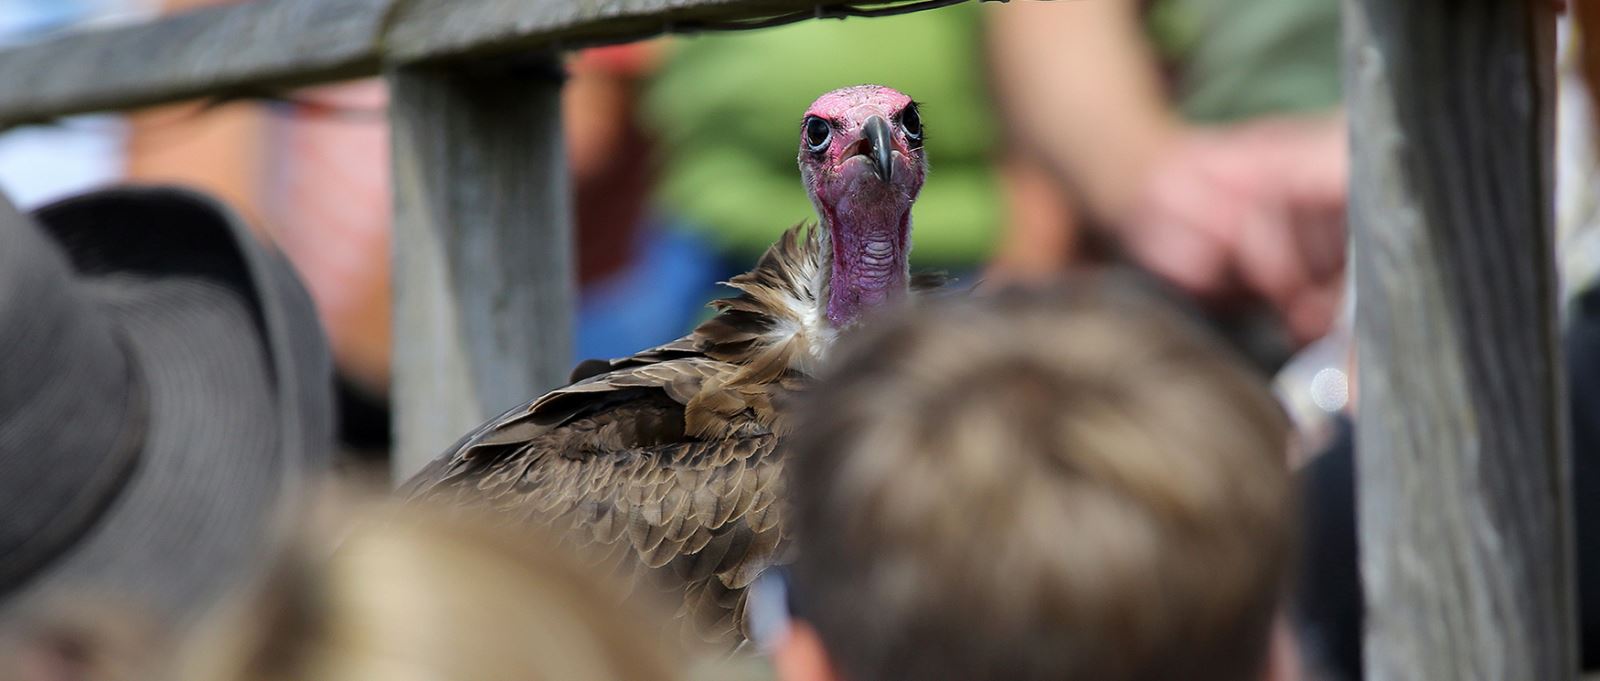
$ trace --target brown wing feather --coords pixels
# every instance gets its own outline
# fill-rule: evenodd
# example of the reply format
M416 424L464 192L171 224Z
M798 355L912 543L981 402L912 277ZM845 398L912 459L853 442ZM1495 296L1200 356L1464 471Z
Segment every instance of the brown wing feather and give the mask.
M569 378L569 382L576 383L616 369L687 357L702 356L703 353L695 336L691 335L620 359L590 359L580 362L574 369Z
M778 385L726 387L737 366L703 357L684 357L623 365L548 394L481 427L407 487L411 497L462 505L486 506L515 519L549 524L574 547L630 579L637 576L682 595L681 613L697 637L731 644L743 636L742 591L759 571L770 565L786 541L783 525L767 515L782 496L781 462L768 391L784 389ZM691 421L717 421L716 437L698 438L686 433Z

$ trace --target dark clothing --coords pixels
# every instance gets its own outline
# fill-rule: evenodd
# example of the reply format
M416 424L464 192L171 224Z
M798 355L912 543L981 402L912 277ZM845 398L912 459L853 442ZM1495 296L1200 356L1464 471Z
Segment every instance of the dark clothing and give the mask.
M1361 660L1363 597L1359 575L1355 505L1355 475L1353 451L1353 426L1342 416L1338 421L1336 434L1327 450L1313 460L1301 471L1304 544L1294 598L1294 608L1306 659L1335 679L1355 680L1361 678Z
M1565 342L1571 425L1572 423L1574 543L1579 603L1579 639L1583 670L1600 670L1600 288L1585 292L1576 302L1571 325L1566 334Z

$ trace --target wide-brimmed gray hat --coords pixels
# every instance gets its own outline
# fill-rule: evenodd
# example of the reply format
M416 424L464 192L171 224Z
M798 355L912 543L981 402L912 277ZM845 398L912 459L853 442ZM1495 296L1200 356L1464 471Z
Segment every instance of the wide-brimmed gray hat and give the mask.
M203 610L244 572L261 561L275 527L310 477L322 473L332 450L331 361L311 300L281 255L264 248L229 210L201 194L176 188L139 187L105 190L54 203L26 218L0 196L0 622L17 622L63 601L96 601L137 609L140 620L177 626Z

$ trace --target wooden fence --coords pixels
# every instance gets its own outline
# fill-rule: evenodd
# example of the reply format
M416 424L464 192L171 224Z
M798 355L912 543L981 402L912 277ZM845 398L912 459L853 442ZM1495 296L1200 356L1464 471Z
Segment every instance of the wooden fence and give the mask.
M1553 20L1550 3L1536 0L1346 0L1346 67L1352 138L1352 260L1358 288L1360 531L1368 610L1367 677L1374 680L1570 679L1574 672L1570 521L1553 256ZM559 117L559 50L680 31L746 28L812 17L860 16L930 8L953 0L864 9L799 0L259 0L0 51L0 127L39 122L70 114L125 109L195 98L253 97L318 83L382 74L391 82L396 250L394 399L399 473L412 470L481 420L562 381L569 366L573 299L572 220Z

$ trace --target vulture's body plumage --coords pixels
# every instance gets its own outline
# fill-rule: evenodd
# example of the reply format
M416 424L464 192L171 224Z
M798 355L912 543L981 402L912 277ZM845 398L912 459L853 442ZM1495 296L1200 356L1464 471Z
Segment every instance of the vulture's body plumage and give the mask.
M516 519L552 524L563 538L627 577L677 591L683 597L679 615L703 640L733 642L745 637L743 591L766 567L784 562L790 548L784 524L782 460L792 398L805 389L837 337L863 311L913 291L936 290L943 281L937 275L912 279L906 266L910 205L922 183L921 127L910 99L888 88L861 86L827 93L813 105L802 125L801 168L823 223L787 230L750 271L727 282L739 295L713 303L719 313L681 339L621 359L584 361L574 372L571 383L482 425L416 476L405 491L410 497L490 508ZM816 120L831 126L825 135Z

